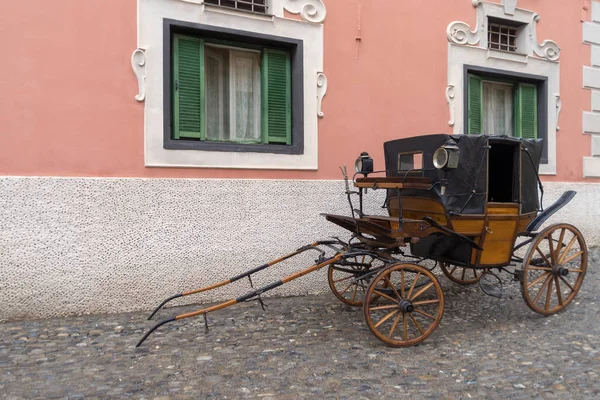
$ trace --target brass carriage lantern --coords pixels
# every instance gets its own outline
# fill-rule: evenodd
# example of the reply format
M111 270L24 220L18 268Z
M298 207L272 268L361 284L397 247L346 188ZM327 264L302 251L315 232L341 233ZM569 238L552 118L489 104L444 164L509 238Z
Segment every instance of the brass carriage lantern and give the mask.
M355 163L355 169L356 173L363 174L366 178L368 174L373 172L374 168L374 164L372 159L367 152L362 152L360 156L357 159Z
M459 157L459 149L455 141L449 138L445 143L445 144L436 150L433 155L433 163L435 168L444 170L455 169L458 167Z

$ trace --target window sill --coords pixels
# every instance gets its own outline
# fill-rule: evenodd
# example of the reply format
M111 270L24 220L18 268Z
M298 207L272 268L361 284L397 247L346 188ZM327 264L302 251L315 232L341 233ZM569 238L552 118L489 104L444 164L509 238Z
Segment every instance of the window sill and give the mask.
M528 55L526 54L492 49L487 49L487 59L498 59L507 61L511 61L526 64L528 63Z
M263 153L282 154L287 154L296 155L303 154L303 148L302 144L294 145L257 144L247 144L227 142L214 142L187 140L177 140L169 139L164 144L164 149L171 150L195 150L221 152Z

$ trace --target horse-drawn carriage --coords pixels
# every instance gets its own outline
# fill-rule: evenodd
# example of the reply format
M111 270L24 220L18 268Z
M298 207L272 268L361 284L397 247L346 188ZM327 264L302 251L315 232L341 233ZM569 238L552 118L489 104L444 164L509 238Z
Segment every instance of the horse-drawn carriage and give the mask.
M329 285L336 297L350 306L362 306L367 326L378 339L391 346L411 346L423 341L436 329L443 315L444 295L434 270L438 265L446 277L459 284L473 284L483 279L501 282L496 273L503 270L520 282L523 299L533 311L546 315L561 311L571 302L580 289L587 267L587 248L583 236L573 225L562 223L540 228L545 221L574 197L575 191L567 191L547 209L542 209L543 188L537 173L543 150L541 140L479 135L451 135L437 134L396 140L384 143L385 170L374 171L372 159L364 152L356 161L353 183L356 190L351 190L345 171L346 191L352 216L325 214L325 218L350 232L350 239L346 242L338 238L312 243L276 260L210 286L178 294L165 300L155 309L150 318L169 301L224 286L244 278L249 278L254 274L306 251L317 251L319 255L314 265L234 299L159 322L139 341L138 347L159 325L194 316L203 316L206 323L206 314L247 300L257 300L262 304L261 294L314 271L327 267ZM368 189L385 191L384 207L388 215L366 215L363 206ZM493 288L481 285L485 292L493 294ZM357 195L358 209L353 206Z

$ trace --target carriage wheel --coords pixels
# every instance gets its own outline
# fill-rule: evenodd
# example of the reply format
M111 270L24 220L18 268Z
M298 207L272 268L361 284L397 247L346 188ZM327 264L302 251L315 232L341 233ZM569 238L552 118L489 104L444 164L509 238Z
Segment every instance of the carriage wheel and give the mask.
M441 286L435 276L424 267L413 264L395 264L381 271L373 280L367 290L365 298L371 301L365 301L363 306L364 316L368 327L377 338L390 346L399 347L413 346L426 339L438 326L443 315L444 303L444 298Z
M477 283L481 278L484 272L484 270L477 269L473 268L468 268L461 266L453 265L440 262L440 266L445 276L452 281L458 284L463 285L469 285Z
M587 248L583 237L577 228L569 224L558 224L547 227L535 237L528 250L523 261L523 275L521 289L523 297L527 305L535 312L545 315L550 315L562 310L573 300L580 288L587 269Z
M329 266L328 271L328 282L331 289L335 296L342 302L351 306L362 306L365 292L371 277L354 282L354 279L369 271L374 261L371 256L365 255L360 256L350 257L345 260L347 265L336 263Z

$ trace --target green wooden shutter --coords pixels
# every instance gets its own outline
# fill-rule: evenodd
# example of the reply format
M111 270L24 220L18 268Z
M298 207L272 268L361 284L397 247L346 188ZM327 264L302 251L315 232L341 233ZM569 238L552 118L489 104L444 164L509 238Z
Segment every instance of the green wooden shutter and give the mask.
M174 35L173 50L173 92L174 108L173 112L174 124L174 139L192 138L205 139L205 122L204 115L205 111L204 86L204 48L202 39L179 35Z
M523 138L537 138L537 87L532 84L520 83L516 86L515 95L515 136Z
M263 140L269 143L290 145L292 141L291 134L291 58L289 53L269 49L265 49L263 53L262 66L261 70L262 74L262 126Z
M468 74L468 131L467 129L468 134L482 134L483 116L483 90L482 79L475 75Z

